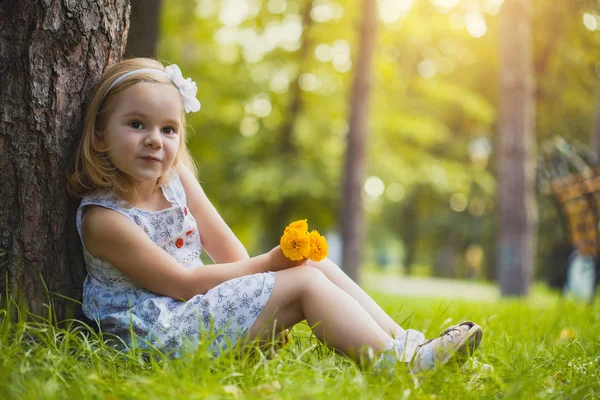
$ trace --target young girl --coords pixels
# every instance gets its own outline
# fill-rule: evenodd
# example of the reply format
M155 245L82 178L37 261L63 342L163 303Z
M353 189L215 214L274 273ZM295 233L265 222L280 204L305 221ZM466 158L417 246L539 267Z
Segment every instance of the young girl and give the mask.
M107 69L94 91L85 116L84 129L77 155L75 171L69 183L69 192L83 198L77 214L77 226L81 239L88 274L84 283L83 310L88 318L98 321L102 330L119 336L127 346L153 346L176 355L183 350L196 350L202 334L210 333L218 335L212 344L217 355L224 344L266 338L274 330L279 333L306 319L319 339L357 361L366 355L382 367L400 361L409 364L414 372L431 369L454 358L462 363L479 345L483 331L475 323L467 322L449 328L438 338L426 342L422 333L402 328L332 262L289 261L277 246L267 253L251 258L208 199L195 176L193 163L186 147L185 113L199 110L195 82L183 78L177 65L166 66L152 59L132 59L123 61ZM203 250L212 258L214 265L202 265L200 255Z

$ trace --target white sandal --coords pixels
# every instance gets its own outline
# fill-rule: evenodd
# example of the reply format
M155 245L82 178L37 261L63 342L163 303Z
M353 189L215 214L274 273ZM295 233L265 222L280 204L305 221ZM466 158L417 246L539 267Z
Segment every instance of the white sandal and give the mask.
M432 370L439 365L444 365L452 359L461 367L475 351L481 342L483 333L481 327L473 322L468 321L460 324L451 326L442 332L442 334L438 337L419 344L416 352L411 362L413 373Z

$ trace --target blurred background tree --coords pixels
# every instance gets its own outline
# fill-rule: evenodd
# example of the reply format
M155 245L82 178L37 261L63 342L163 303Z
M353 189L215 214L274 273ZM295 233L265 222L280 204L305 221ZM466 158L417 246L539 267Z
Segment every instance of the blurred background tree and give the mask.
M342 188L340 184L347 136L351 87L355 72L362 2L346 0L163 0L157 56L166 62L177 62L198 84L202 110L189 120L195 133L189 144L200 168L199 177L207 193L252 254L276 246L282 228L293 219L308 218L312 227L328 234L333 260L342 261L339 244ZM368 128L369 135L363 191L366 222L364 230L365 257L363 266L387 265L405 273L492 279L497 278L496 261L498 175L494 167L498 157L500 78L500 16L503 0L378 0L377 5L378 35L373 57L373 79ZM556 134L590 143L598 88L596 65L600 56L600 16L596 0L531 1L534 12L531 17L533 73L537 84L532 100L535 104L535 142L540 143ZM538 197L537 261L533 268L537 278L546 278L556 266L547 261L554 245L563 241L557 209L549 198Z
M363 189L366 160L366 148L369 129L368 122L372 80L372 60L376 42L377 22L377 4L375 0L364 0L362 4L362 19L360 29L358 48L354 78L350 94L350 101L347 136L342 179L342 211L340 223L341 227L342 251L341 265L347 275L355 281L359 281L359 270L363 260L364 226L364 214Z
M535 84L531 31L531 0L505 0L501 13L501 29L500 42L501 64L500 87L501 91L500 104L498 146L498 184L497 188L498 212L497 264L502 295L527 295L531 283L535 248L535 227L534 222L537 210L534 196L535 172L535 100L534 96Z

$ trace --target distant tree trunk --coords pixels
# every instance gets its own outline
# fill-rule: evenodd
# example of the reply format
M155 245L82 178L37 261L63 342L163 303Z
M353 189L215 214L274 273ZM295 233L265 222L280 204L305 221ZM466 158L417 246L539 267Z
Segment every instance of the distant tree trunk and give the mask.
M359 46L356 64L356 72L353 84L350 103L349 128L343 181L342 228L342 244L343 248L342 261L342 268L354 281L359 282L359 270L362 260L364 221L362 190L364 177L366 145L371 77L371 70L372 56L376 42L376 30L377 26L376 11L376 0L363 0L363 19L360 31Z
M400 236L403 243L405 257L403 261L404 267L404 273L408 276L410 276L412 272L412 268L417 260L417 247L420 234L419 229L419 204L422 198L423 188L419 185L414 188L411 193L404 202L404 206L399 219L400 222L399 227Z
M530 13L530 0L505 0L502 10L501 21L501 97L500 101L498 165L498 192L499 222L497 262L502 296L528 294L534 262L535 246L535 233L534 218L536 211L534 192L534 147L535 113L534 91L535 87L533 71Z
M130 26L125 53L125 58L142 57L156 58L156 48L160 32L160 16L162 5L162 0L131 0L131 11Z
M26 0L0 2L0 26L11 28L0 30L0 54L2 73L0 88L0 169L2 175L0 202L0 246L6 253L0 252L1 299L6 300L5 277L8 272L10 295L34 313L48 315L45 305L48 298L40 281L43 277L50 291L80 300L84 269L79 239L76 232L74 214L78 202L67 195L66 181L82 126L83 107L94 85L107 66L119 60L123 53L129 22L129 0L115 0L107 3L88 0L66 2ZM57 304L58 318L62 318L68 305L78 307L73 303Z
M455 235L451 232L447 232L446 239L443 243L442 241L441 247L435 250L435 255L433 269L433 275L437 277L450 278L455 278L457 274L455 268L456 258L458 254L458 242Z

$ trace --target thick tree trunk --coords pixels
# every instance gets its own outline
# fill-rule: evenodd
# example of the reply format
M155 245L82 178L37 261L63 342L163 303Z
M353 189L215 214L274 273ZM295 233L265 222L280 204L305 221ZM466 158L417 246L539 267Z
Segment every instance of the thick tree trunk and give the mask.
M506 0L503 5L501 19L501 93L500 106L498 164L498 190L499 224L497 261L502 295L528 295L534 262L535 246L535 230L534 221L536 210L534 191L534 142L535 120L534 83L530 13L530 0Z
M131 11L130 26L125 53L125 58L142 57L156 58L156 48L160 32L160 14L162 6L162 0L131 0Z
M364 215L362 194L365 166L365 159L370 90L372 56L376 42L376 31L377 25L375 0L363 0L363 19L360 34L356 73L353 84L351 96L348 137L343 180L342 233L342 243L343 249L342 268L354 281L359 282L359 270L362 260L364 221Z
M1 83L0 88L0 170L2 174L0 202L0 247L7 252L0 259L2 301L6 300L4 278L8 272L10 295L25 301L32 313L47 315L45 303L50 299L43 288L42 277L50 291L80 300L84 269L74 215L78 202L67 195L66 186L67 176L81 131L83 107L89 94L106 67L120 59L124 49L129 20L129 0L114 0L103 5L91 0L68 1L10 0L0 3L0 26L11 28L0 30ZM79 310L75 303L57 302L58 318L63 318L67 305Z

